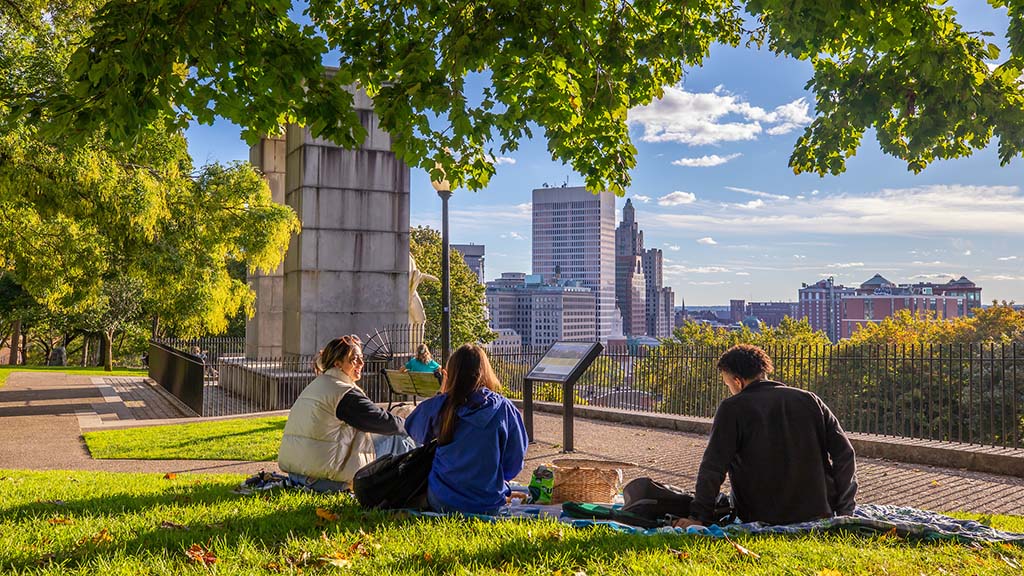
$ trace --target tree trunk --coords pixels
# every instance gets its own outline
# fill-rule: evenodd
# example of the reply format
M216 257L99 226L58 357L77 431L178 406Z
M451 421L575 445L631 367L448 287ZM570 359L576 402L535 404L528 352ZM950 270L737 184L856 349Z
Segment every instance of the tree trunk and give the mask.
M108 331L104 331L103 336L104 339L103 344L104 349L103 358L103 362L104 370L108 372L112 372L112 344L113 334Z
M28 355L28 332L24 331L21 335L21 365L27 365Z
M91 336L87 334L83 334L83 338L82 357L81 366L85 368L88 364L89 350L89 345L91 338Z
M106 336L106 332L103 332L100 339L99 348L99 355L96 362L96 366L100 366L104 365L105 360L108 354L109 346L109 342Z
M12 334L10 346L10 354L8 364L13 366L18 364L18 350L21 339L21 320L15 320L12 330Z
M151 339L157 339L159 334L159 319L158 315L154 315L152 320Z

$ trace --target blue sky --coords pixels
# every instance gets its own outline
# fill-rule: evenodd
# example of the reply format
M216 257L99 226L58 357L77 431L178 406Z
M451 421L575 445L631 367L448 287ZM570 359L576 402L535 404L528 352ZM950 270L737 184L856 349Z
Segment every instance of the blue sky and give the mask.
M983 298L1024 301L1024 158L1001 168L993 146L966 159L936 163L917 176L907 171L904 163L882 154L871 132L842 176L794 175L786 164L795 141L813 114L813 97L802 88L811 74L809 64L746 48L715 47L703 68L688 70L681 85L668 88L665 99L631 112L631 134L639 154L630 191L647 246L665 250L665 282L674 288L677 301L693 305L727 304L730 297L752 300L795 300L799 286L832 275L841 284L856 285L878 272L895 282L940 281L965 275L984 287ZM485 244L487 279L508 271L530 272L530 192L544 183L582 185L582 179L566 165L551 160L543 140L534 138L501 162L488 188L477 193L457 189L452 202L452 242ZM220 120L212 126L195 126L186 133L195 162L247 160L249 151L234 125ZM411 183L411 224L440 227L440 203L425 172L413 169ZM1005 30L1005 18L981 0L953 2L968 30L994 29L997 43Z

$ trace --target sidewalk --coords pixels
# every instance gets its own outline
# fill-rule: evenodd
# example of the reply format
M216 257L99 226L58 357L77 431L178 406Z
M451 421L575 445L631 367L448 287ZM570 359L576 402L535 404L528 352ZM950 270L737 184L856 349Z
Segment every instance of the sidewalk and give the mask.
M82 439L80 426L98 422L112 427L144 420L167 419L178 407L140 378L72 376L61 374L18 373L10 375L6 386L0 389L0 469L72 469L122 472L188 472L252 474L262 469L277 470L274 462L122 460L92 460ZM634 462L638 467L624 470L626 480L641 476L653 477L692 490L707 437L700 435L577 418L575 436L576 452L571 455L561 454L561 417L537 412L534 419L537 442L529 447L525 468L516 480L528 482L531 471L539 464L566 457L589 458ZM966 510L974 512L1024 515L1024 479L945 468L911 465L876 459L858 458L859 502L902 505L940 511Z
M191 472L252 474L262 469L277 469L271 462L120 460L92 460L81 435L80 425L125 422L158 418L183 417L186 413L140 378L79 376L60 373L24 373L12 373L0 393L0 469L67 470L71 469L122 472Z

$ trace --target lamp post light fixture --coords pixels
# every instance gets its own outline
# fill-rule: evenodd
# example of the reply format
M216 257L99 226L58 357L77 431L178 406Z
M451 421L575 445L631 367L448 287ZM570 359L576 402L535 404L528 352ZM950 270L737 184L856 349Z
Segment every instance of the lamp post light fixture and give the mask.
M445 179L438 181L432 181L432 185L442 200L442 257L441 266L442 270L441 287L442 310L441 329L441 350L442 366L446 366L450 351L451 327L450 269L450 254L448 224L448 202L452 194L449 181Z

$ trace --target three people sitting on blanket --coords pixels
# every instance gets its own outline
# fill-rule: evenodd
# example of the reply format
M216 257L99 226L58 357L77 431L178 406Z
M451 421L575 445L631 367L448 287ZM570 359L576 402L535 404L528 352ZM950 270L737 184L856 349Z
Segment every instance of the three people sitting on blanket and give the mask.
M289 414L279 454L279 466L296 483L320 491L347 490L356 471L385 453L399 454L437 437L438 447L428 481L427 501L433 510L489 514L504 505L510 493L508 483L522 471L528 441L521 414L510 401L497 392L501 387L483 348L468 343L457 349L447 363L440 394L422 402L405 420L382 409L369 400L358 385L364 363L358 336L344 336L330 341L321 352L317 364L324 371L303 390ZM699 469L689 518L676 521L678 527L715 523L714 505L727 473L730 477L735 515L743 521L786 524L853 513L857 488L854 450L840 424L824 402L814 394L767 379L774 369L770 357L757 346L737 345L722 354L717 367L732 396L721 403L716 412L709 441Z
M722 354L717 366L723 381L733 395L721 403L716 412L709 441L699 468L689 518L676 521L675 526L707 525L718 520L714 515L715 502L727 472L730 478L735 515L744 522L760 521L769 524L788 524L853 513L857 488L854 450L839 422L822 400L812 393L783 385L767 378L774 370L772 361L762 349L752 345L737 345Z
M405 432L404 419L375 405L357 384L365 364L358 336L350 335L333 339L321 351L315 363L319 375L304 389L289 412L279 452L279 466L294 483L320 492L343 491L348 489L357 470L383 454L401 454L416 447Z

